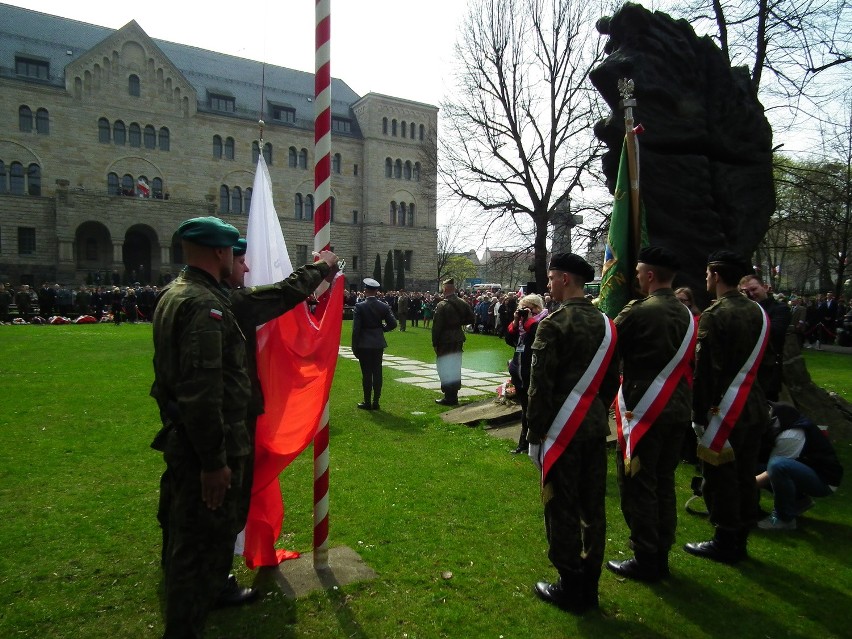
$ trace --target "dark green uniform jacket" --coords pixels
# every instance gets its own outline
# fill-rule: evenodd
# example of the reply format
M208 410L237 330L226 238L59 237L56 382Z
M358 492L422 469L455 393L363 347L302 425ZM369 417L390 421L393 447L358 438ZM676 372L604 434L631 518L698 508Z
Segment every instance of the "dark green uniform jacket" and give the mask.
M157 401L165 422L175 427L178 437L169 439L182 449L176 453L195 455L203 470L212 471L225 466L229 457L244 457L252 451L245 423L251 387L246 368L245 338L231 309L227 294L209 274L197 268L186 267L159 299L153 321L155 379L151 394Z
M614 321L618 329L618 350L623 363L623 391L627 410L634 408L656 377L676 354L682 343L690 324L694 321L691 313L675 296L671 288L657 290L646 298L629 302ZM686 380L682 378L656 421L663 423L691 421L692 393Z
M536 337L532 345L533 354L527 414L530 443L540 443L544 439L555 417L566 398L590 364L605 334L605 327L602 313L584 298L571 298L539 323ZM612 357L602 380L599 390L574 438L578 440L605 437L609 434L608 412L619 387L618 357Z
M456 352L461 351L465 338L463 327L476 321L472 307L467 303L454 294L448 296L437 305L432 326L432 345L439 353L446 352Z

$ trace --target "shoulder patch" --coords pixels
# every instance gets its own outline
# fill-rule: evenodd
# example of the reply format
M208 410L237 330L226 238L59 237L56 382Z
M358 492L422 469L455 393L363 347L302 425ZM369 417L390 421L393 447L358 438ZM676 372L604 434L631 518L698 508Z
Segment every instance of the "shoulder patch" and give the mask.
M211 309L209 313L209 316L214 319L217 320L221 321L223 317L223 312L219 310L215 309Z

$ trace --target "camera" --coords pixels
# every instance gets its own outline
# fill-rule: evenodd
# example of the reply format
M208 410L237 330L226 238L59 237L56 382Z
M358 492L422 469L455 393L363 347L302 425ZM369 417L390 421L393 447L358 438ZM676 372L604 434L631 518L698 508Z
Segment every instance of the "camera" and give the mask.
M528 318L530 312L528 308L519 308L518 311L519 318L524 319L524 320Z

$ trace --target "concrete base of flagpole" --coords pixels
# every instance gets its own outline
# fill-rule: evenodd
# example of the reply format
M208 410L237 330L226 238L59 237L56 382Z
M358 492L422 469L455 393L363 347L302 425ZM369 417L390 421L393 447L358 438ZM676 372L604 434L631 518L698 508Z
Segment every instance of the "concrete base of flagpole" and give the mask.
M274 580L285 596L294 599L318 591L328 591L352 583L375 579L377 575L353 549L343 546L329 549L328 568L316 569L313 564L313 553L302 554L298 559L285 561L276 567L264 567L259 570L255 583L263 593L264 584L270 579Z

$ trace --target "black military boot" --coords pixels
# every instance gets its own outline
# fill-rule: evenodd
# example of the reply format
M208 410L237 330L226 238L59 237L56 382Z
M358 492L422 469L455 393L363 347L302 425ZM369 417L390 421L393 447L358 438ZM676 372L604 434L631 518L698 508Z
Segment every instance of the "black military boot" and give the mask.
M555 583L543 582L537 582L534 587L535 594L544 601L566 611L578 614L588 609L584 595L583 584L583 572L579 572L563 574Z
M370 393L365 391L364 398L363 402L357 404L357 408L365 410L372 410L372 405L370 399Z
M374 393L374 397L372 405L372 409L375 410L380 410L380 403L379 405L380 396L378 393Z
M728 564L734 564L746 558L745 546L741 546L738 538L739 532L721 529L717 528L714 537L710 541L687 543L683 549L690 554Z
M637 551L634 557L623 561L608 561L605 567L617 575L630 579L647 582L655 582L660 580L660 575L657 553L643 553Z
M585 610L596 609L599 607L599 582L602 570L599 565L591 566L588 562L584 562L583 569L582 594L583 605Z
M254 601L259 597L260 593L258 589L241 587L238 582L235 575L229 574L225 587L219 595L214 603L214 608L221 608L231 606L238 606L250 603Z

